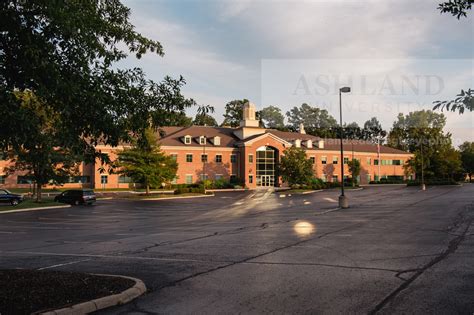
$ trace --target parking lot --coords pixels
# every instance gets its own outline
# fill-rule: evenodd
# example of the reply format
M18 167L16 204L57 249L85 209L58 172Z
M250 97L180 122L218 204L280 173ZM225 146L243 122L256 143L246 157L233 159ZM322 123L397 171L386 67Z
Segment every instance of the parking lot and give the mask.
M418 313L474 313L474 184L460 187L447 186L430 188L426 191L404 186L372 187L347 192L351 208L337 211L338 190L334 190L298 195L260 191L217 193L215 197L153 201L103 200L92 206L6 214L0 214L0 268L22 268L62 270L127 275L142 279L150 292L129 304L103 311L110 314L196 313Z

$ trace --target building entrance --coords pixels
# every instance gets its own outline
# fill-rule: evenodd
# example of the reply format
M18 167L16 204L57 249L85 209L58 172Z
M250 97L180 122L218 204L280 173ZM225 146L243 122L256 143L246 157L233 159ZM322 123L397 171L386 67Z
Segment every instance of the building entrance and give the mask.
M278 150L268 146L264 146L257 149L256 154L256 185L262 187L271 187L275 186L276 182L276 159L278 156Z

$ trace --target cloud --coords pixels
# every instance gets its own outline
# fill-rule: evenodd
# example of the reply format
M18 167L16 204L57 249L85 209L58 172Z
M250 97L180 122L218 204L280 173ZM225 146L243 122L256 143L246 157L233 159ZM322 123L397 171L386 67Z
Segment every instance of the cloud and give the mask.
M158 80L166 74L185 76L188 83L183 92L201 103L208 103L216 107L216 117L221 117L225 103L233 99L249 98L259 106L278 105L285 111L291 106L298 105L283 97L277 97L286 87L279 87L270 92L275 96L267 101L269 91L261 89L261 62L268 59L302 60L307 59L373 59L377 62L353 66L352 71L373 75L399 71L416 73L420 61L436 58L461 58L472 60L474 53L471 41L473 37L472 17L460 21L448 15L440 15L434 2L401 0L375 1L337 0L333 1L287 0L274 1L264 0L256 1L193 1L129 2L132 12L132 21L143 34L162 42L166 54L164 58L148 55L138 62L127 60L128 64L139 64L153 79ZM392 104L389 111L380 109L377 114L386 127L390 126L399 111L414 110L418 107L431 108L432 99L413 96L401 100L381 95L365 105L364 109L372 104ZM454 88L441 96L443 100L452 97L462 88L472 87L472 62L464 67L457 67L455 72L448 69L437 69ZM448 125L451 129L472 127L472 120L459 115L449 115ZM350 117L362 124L372 113L363 111ZM331 101L323 100L319 103L330 105ZM334 116L338 113L335 107L330 111ZM463 132L463 137L470 136Z

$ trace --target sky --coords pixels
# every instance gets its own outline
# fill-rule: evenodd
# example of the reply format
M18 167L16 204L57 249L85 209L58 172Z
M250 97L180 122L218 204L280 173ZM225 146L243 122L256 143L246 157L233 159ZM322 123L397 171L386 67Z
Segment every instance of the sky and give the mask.
M305 103L326 109L335 117L339 117L339 86L349 85L353 91L343 95L343 122L356 122L360 125L372 117L377 117L388 131L398 114L423 109L431 109L433 101L451 99L463 89L474 88L474 25L472 16L459 20L449 15L438 13L437 1L389 0L358 1L354 0L295 0L273 1L268 0L246 1L222 0L218 1L178 0L125 0L124 4L131 8L131 22L141 34L158 41L164 46L164 58L150 53L138 60L131 56L120 63L120 67L142 67L149 78L159 82L165 75L185 78L187 83L183 90L184 96L195 99L201 105L213 105L217 122L222 122L225 104L234 99L248 99L256 105L257 110L270 105L278 106L284 114L291 108ZM454 144L474 140L474 117L472 113L459 114L448 112L446 130L452 133ZM193 116L196 109L191 109L188 114Z

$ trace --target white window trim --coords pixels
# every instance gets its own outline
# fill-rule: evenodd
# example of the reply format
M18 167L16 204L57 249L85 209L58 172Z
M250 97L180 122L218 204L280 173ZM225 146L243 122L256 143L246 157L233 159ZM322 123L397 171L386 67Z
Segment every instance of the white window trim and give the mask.
M185 137L184 135L184 143L187 144L192 144L192 137L190 135L186 135Z

